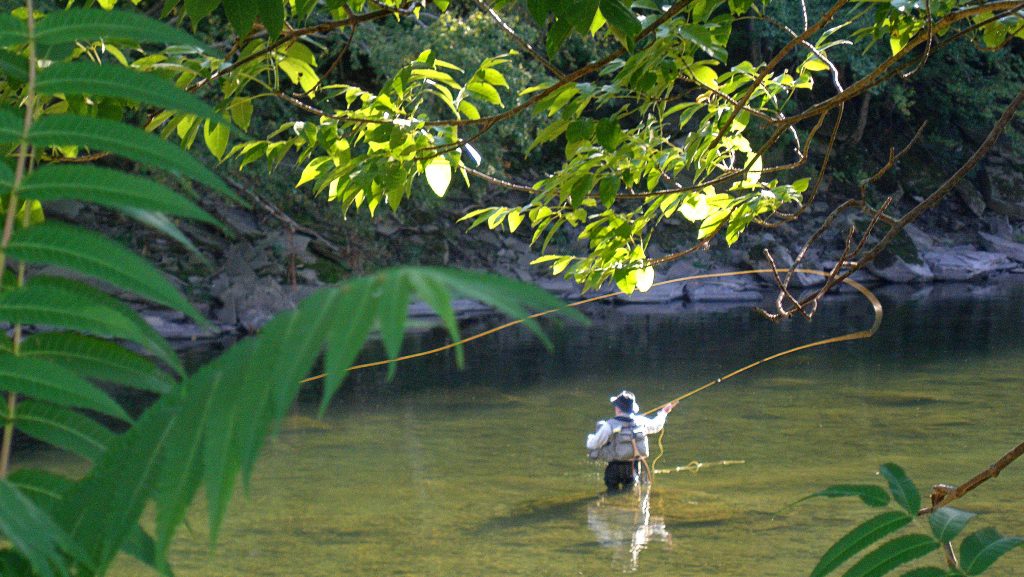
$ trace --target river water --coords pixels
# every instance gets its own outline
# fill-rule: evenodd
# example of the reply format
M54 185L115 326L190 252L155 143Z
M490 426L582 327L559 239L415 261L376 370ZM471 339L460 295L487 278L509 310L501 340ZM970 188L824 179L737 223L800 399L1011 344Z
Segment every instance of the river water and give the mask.
M235 498L216 550L208 549L203 504L198 504L178 539L172 559L181 577L331 576L735 576L788 577L808 574L829 545L858 523L878 513L854 499L795 501L830 484L883 482L876 473L881 462L899 462L925 494L934 482L961 483L1021 441L1024 404L1024 286L897 288L881 293L886 319L874 339L809 350L753 370L684 401L669 418L660 468L708 462L700 471L658 475L650 492L602 496L601 466L587 460L581 444L597 419L609 417L608 396L624 388L634 391L646 409L746 363L797 344L870 326L871 308L857 295L830 297L813 322L768 323L744 307L718 311L703 307L594 307L590 327L546 325L556 348L550 353L525 332L508 331L468 346L466 370L456 371L452 356L440 355L402 364L395 382L385 384L382 373L363 373L347 384L323 420L315 419L315 392L310 390L266 450L247 494ZM1017 463L960 502L959 507L981 513L967 529L995 526L1005 534L1024 535L1024 463ZM989 574L1024 575L1024 549L1008 553ZM118 577L149 574L128 558L114 569ZM427 333L407 348L427 347L441 337ZM743 464L713 465L725 459Z

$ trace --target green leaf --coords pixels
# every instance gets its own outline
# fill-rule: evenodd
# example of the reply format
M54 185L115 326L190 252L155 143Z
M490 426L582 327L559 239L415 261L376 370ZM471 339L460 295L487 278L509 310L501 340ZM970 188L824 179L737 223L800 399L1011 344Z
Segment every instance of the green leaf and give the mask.
M114 437L113 433L89 417L56 405L29 401L19 402L15 416L15 425L18 430L36 439L76 454L94 462L103 454Z
M903 508L911 515L916 515L920 507L920 496L918 491L912 482L901 467L893 463L886 463L880 467L880 472L887 480L894 499Z
M91 334L129 340L145 347L179 373L183 372L180 362L169 344L124 303L94 288L70 279L47 277L34 277L20 289L0 292L0 319L13 323L44 325L75 330Z
M243 37L250 31L257 16L257 3L252 0L223 0L224 9L229 21L234 29L237 36Z
M29 136L29 141L36 146L84 146L117 154L138 162L167 170L177 171L213 188L236 201L238 197L233 194L219 177L181 148L154 135L133 127L111 120L73 115L50 115L38 119L32 127Z
M1024 543L1024 539L1017 537L1004 537L995 528L986 528L967 536L960 544L960 567L968 575L977 575L983 572L1002 556L1016 547Z
M581 34L587 34L596 15L599 4L599 0L560 0L553 3L552 8L558 17L567 21Z
M932 512L929 516L929 522L934 535L939 541L946 542L951 541L963 530L966 525L976 514L949 507L943 507Z
M6 108L0 108L0 142L11 143L18 142L21 138L21 121L18 116L13 110Z
M274 39L279 35L283 27L285 17L283 4L281 0L256 0L258 14L261 21L268 32L269 38Z
M23 468L12 473L8 478L22 493L46 511L52 511L73 482L67 478L49 471L35 469Z
M144 210L132 207L124 207L121 212L140 223L166 235L179 243L193 254L200 261L209 266L209 262L203 254L199 252L192 242L171 220L167 215L159 212Z
M547 16L551 10L550 5L552 0L526 0L527 8L530 14L533 18L536 24L538 24L540 28L543 28L547 20Z
M442 156L438 156L431 159L424 168L424 174L430 187L439 198L444 196L451 181L452 173L451 166L448 160Z
M447 288L443 284L443 280L435 277L431 271L413 271L408 275L410 282L418 297L424 301L438 316L442 321L449 334L454 341L461 340L460 333L453 308L451 304L451 297ZM457 366L461 368L464 366L464 352L461 345L455 348Z
M221 4L221 0L184 0L184 9L186 14L190 17L194 24L198 21L208 16ZM173 2L165 2L165 12L171 9L167 7L177 2L177 0L173 0ZM170 12L166 12L162 17L168 16Z
M912 534L898 537L889 541L863 557L845 573L843 577L880 577L899 566L923 556L939 548L939 543L927 535Z
M120 210L129 207L175 215L220 226L217 220L190 200L154 180L120 171L83 164L47 164L29 174L22 183L20 191L24 198L46 201L72 199ZM14 183L4 175L0 175L0 188L8 188Z
M600 11L609 24L627 36L631 40L635 39L636 35L642 30L642 26L636 16L629 7L628 3L624 3L620 0L600 0Z
M75 333L44 332L31 335L24 340L19 351L22 356L57 362L83 376L156 393L170 392L172 381L153 362L110 341Z
M70 488L54 512L54 516L75 542L83 547L96 567L94 574L104 574L114 556L134 532L146 502L156 489L159 466L167 441L167 432L177 413L177 398L173 395L163 397L148 409L128 431L116 437L85 478Z
M21 261L39 264L51 264L71 269L135 293L148 299L186 313L198 322L206 322L200 313L166 279L152 264L102 235L85 229L56 222L48 222L14 232L7 249L7 254Z
M28 559L36 575L42 577L69 576L67 564L61 551L78 551L73 546L73 542L49 515L19 491L12 483L5 479L0 479L0 531L15 549Z
M496 88L492 85L488 83L479 81L472 81L466 85L466 88L469 92L478 96L490 104L497 106L503 106L500 96Z
M56 364L40 360L8 354L0 354L0 390L17 393L65 407L89 409L124 420L128 420L128 416L120 406L105 393L95 386L66 368Z
M28 36L26 23L9 13L5 12L0 14L0 46L8 46L26 43Z
M218 161L222 160L227 149L230 133L229 127L221 118L221 122L212 122L208 120L204 123L203 133L205 144L211 153Z
M816 497L830 497L828 498L855 496L859 498L867 505L874 507L879 507L887 505L890 501L889 494L883 489L877 486L871 485L835 485L801 499L797 503Z
M51 12L37 23L35 36L38 44L49 45L87 41L121 39L133 40L140 43L155 43L192 46L209 51L208 47L186 32L145 16L139 12L119 11L108 11L92 9L71 9Z
M380 279L379 313L381 338L388 359L394 359L400 355L404 334L404 327L407 315L411 288L405 275L398 271L385 273ZM389 363L387 375L388 380L392 379L396 368L394 363Z
M113 97L153 105L157 107L191 113L204 118L220 122L224 119L211 107L200 99L179 88L171 81L155 74L144 73L118 65L103 65L82 60L71 62L58 62L38 71L37 90L44 94L84 95Z
M912 521L912 517L897 511L888 511L872 518L850 531L829 548L812 571L810 577L821 577L830 573L858 553L884 537L907 525Z
M325 367L327 375L320 407L320 415L324 413L331 399L345 377L347 369L351 366L364 346L369 331L378 312L378 302L373 297L374 284L368 279L358 279L336 289L343 297L338 306L335 328L329 332L326 352Z
M17 82L23 83L27 82L28 60L24 56L0 49L0 72L7 76L8 79Z

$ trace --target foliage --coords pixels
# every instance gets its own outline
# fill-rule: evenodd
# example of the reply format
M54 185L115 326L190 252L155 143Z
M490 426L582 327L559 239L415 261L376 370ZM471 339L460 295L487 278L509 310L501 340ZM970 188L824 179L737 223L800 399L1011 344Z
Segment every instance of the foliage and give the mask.
M844 575L848 577L877 577L891 573L908 564L918 567L902 575L918 577L932 577L977 575L984 572L1003 555L1024 542L1023 538L1002 536L993 528L981 529L961 539L958 560L947 568L923 567L918 560L957 539L974 514L947 506L937 509L928 516L930 534L906 533L892 538L864 554L847 569ZM859 496L866 505L883 508L893 502L900 508L876 515L851 530L829 548L811 572L811 577L822 577L831 574L880 541L914 524L921 506L921 495L902 468L890 462L881 466L880 473L887 481L888 491L873 485L843 485L831 487L807 497L828 497Z
M110 293L129 294L185 313L201 324L208 322L151 263L98 232L45 219L46 208L52 200L73 199L113 208L156 225L163 233L181 235L168 215L222 226L190 197L174 188L190 189L192 181L231 199L235 198L221 179L191 155L131 122L154 109L156 117L168 111L232 131L229 119L155 71L166 53L209 59L210 49L187 33L135 13L78 8L26 18L31 11L0 15L0 61L20 65L4 68L7 108L0 108L0 143L15 165L0 162L5 224L0 242L0 266L15 264L16 278L6 279L0 298L0 318L14 328L0 345L0 387L7 395L0 480L0 573L7 575L103 575L119 551L134 555L162 574L171 575L167 549L200 487L204 489L214 540L239 476L247 482L267 433L274 430L298 394L299 384L322 354L327 376L321 408L325 408L372 331L378 331L390 359L401 354L407 306L413 297L424 301L437 313L454 339L460 334L450 300L458 295L490 304L503 313L519 317L560 303L541 289L483 274L431 268L398 268L324 288L266 324L258 336L244 340L193 373L187 374L173 349L130 306ZM14 431L86 458L93 465L81 480L24 468L7 475ZM111 153L177 176L181 185L173 188L105 166L55 163L65 157L101 158ZM144 413L134 420L100 382L139 389L160 395ZM155 533L140 528L139 518L149 504L156 510ZM217 129L206 130L206 140L216 154ZM62 276L38 274L40 264ZM254 16L266 23L271 17L260 11Z
M340 204L343 211L398 207L412 196L415 181L442 197L460 173L469 186L501 186L520 194L511 204L486 207L464 216L470 227L484 225L513 232L527 225L534 245L545 252L565 233L580 240L578 253L546 255L536 261L593 289L609 281L628 291L645 287L655 265L688 252L653 259L650 246L665 225L684 223L696 248L720 236L731 246L751 224L778 224L799 216L804 201L815 196L836 142L811 147L839 122L845 102L883 90L898 120L906 115L945 117L943 110L969 108L992 120L1010 97L1017 59L1012 50L994 85L996 99L977 86L990 80L968 77L950 88L976 96L967 108L921 96L934 79L950 74L942 62L985 60L984 50L1000 50L1024 33L1012 5L975 1L810 3L805 17L790 3L704 0L663 5L655 2L531 0L523 4L469 2L393 2L378 10L354 1L344 10L329 2L331 21L293 5L289 12L314 32L284 34L280 40L255 36L237 44L235 59L191 59L178 84L205 88L215 77L225 93L218 108L247 117L254 98L272 97L295 106L296 114L267 137L244 141L226 149L221 141L207 143L219 158L223 151L241 167L263 159L273 167L292 157L303 169L297 184ZM557 168L537 179L529 169L519 173L522 183L488 177L505 171L503 150L494 150L496 141L543 123L526 152L542 150L545 167L559 156ZM350 40L378 74L371 82L334 77ZM751 41L747 21L775 30L763 43L774 52L767 62L745 59L737 33ZM198 124L185 115L165 114L156 120L165 136L177 133L188 146L198 134ZM344 48L320 48L316 30L351 28ZM452 36L471 28L481 38L472 46L486 55L469 57ZM861 183L878 167L862 164L841 167L838 174ZM589 47L590 60L578 64L563 56L567 41ZM853 190L855 207L871 214L879 200ZM395 39L391 50L360 42L360 32L372 39ZM885 152L897 143L872 140L872 148ZM898 232L897 215L881 220ZM503 47L494 39L501 31L509 38ZM876 252L849 265L863 267ZM413 32L399 39L391 30ZM951 156L963 147L944 147ZM891 132L909 137L912 129Z

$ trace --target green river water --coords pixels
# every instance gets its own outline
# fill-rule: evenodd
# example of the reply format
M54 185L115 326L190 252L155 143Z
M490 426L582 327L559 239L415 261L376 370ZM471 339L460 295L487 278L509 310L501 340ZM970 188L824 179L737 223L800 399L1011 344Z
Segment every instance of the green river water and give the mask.
M738 459L742 464L658 476L651 493L602 496L601 466L588 461L581 444L597 419L609 417L608 396L624 388L634 391L645 409L757 358L801 343L870 326L870 307L858 296L832 297L812 323L793 321L774 326L743 308L716 311L706 307L599 307L588 310L594 321L590 327L546 325L556 347L550 353L526 333L510 330L467 347L467 369L458 372L450 355L403 363L394 382L386 384L381 373L363 373L346 385L324 420L315 420L315 393L311 390L265 451L248 493L235 498L216 550L209 550L202 503L198 504L176 543L173 559L180 577L489 576L791 576L807 575L828 546L856 524L877 513L854 499L812 500L786 509L787 504L833 483L883 483L876 473L881 462L899 462L925 493L934 482L961 483L1022 440L1024 402L1024 287L936 287L917 292L902 287L881 295L887 311L881 331L873 339L803 352L744 374L685 401L669 418L660 467ZM968 529L994 525L1005 534L1024 535L1024 463L1017 463L958 504L980 514ZM1010 552L988 574L1006 576L1024 575L1024 549ZM127 558L114 569L117 577L151 574ZM407 351L433 344L440 337L427 333L408 345Z

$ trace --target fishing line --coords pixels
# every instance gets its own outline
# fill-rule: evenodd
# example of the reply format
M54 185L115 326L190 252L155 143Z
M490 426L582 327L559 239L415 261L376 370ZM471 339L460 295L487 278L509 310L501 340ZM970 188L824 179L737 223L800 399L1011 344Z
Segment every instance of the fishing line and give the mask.
M872 292L858 282L845 278L842 282L851 286L860 292L873 306L875 317L874 322L870 329L829 338L798 346L762 359L714 380L656 407L644 414L649 414L671 403L683 400L721 382L763 363L806 349L833 343L868 338L876 332L882 320L882 309L881 304ZM445 345L395 358L354 365L348 368L348 372L360 370L409 360L439 353L516 326L528 319L535 319L564 310L627 294L623 290L581 300L556 308L532 314L524 319L517 319ZM771 274L773 269L756 269L756 270L701 274L675 278L654 283L651 288L687 281L757 274ZM828 273L807 269L797 269L793 272L829 277ZM325 372L302 380L302 384L325 378Z
M760 359L688 391L644 413L649 415L672 403L677 403L760 365L803 350L836 343L870 338L876 333L882 322L883 310L880 301L866 286L846 277L842 282L852 287L867 299L873 308L874 320L870 328L838 336L822 339L796 346ZM624 290L581 300L556 308L532 314L525 319L517 319L448 344L395 358L354 365L348 368L349 372L410 360L439 353L516 326L528 319L535 319L564 310L623 295ZM654 283L652 288L681 282L757 274L773 274L773 269L756 269L747 271L736 271L685 276ZM654 474L686 470L698 471L703 465L695 461L686 466L657 471L655 467L664 454L663 438L664 427L658 437L659 455L647 466L652 484ZM792 272L828 277L829 273L808 269L796 269ZM325 378L326 372L304 379L301 384ZM729 465L742 463L734 461L715 463Z

